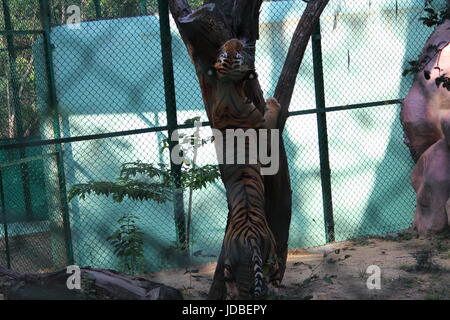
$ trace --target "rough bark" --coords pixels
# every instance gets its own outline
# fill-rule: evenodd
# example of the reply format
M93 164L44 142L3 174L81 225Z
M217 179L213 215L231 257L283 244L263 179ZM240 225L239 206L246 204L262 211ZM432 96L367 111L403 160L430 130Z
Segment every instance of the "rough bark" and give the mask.
M205 70L214 64L221 45L230 39L235 38L245 41L247 53L254 62L256 41L259 37L259 14L262 0L215 0L205 1L205 5L197 10L192 11L186 0L169 0L170 11L176 23L196 69L207 114L211 122L211 110L214 103L216 87L214 83L208 81ZM264 183L266 198L266 214L269 225L276 239L277 255L281 259L280 270L283 277L287 256L289 231L291 216L291 190L287 158L282 137L280 137L280 168L278 174L264 177ZM298 70L314 26L329 0L311 0L308 4L293 38L283 72L277 85L276 97L281 100L282 112L278 120L278 129L283 129L288 115L288 108L292 95ZM209 299L225 299L225 284L223 278L223 249L220 255L213 282L209 295ZM265 110L265 102L259 81L246 81L245 91L246 95L263 114Z
M69 276L65 270L47 274L37 274L21 273L0 267L0 293L3 299L14 300L88 300L92 299L113 300L182 300L183 298L180 292L173 288L142 278L120 274L120 273L110 270L85 268L81 269L81 286L82 290L69 290L66 283Z

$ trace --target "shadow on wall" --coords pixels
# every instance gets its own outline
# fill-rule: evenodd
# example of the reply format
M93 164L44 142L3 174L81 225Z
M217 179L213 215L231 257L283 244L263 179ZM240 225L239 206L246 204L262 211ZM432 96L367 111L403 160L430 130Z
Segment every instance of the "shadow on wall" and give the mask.
M292 193L292 213L289 242L291 248L319 246L325 243L320 177L319 157L316 121L315 114L288 118L284 134L284 141L289 165ZM265 96L269 97L273 95L282 70L293 34L297 26L300 14L306 6L304 2L294 1L286 1L282 2L266 2L261 15L260 38L258 44L256 62L260 80ZM291 111L314 108L314 87L311 44L309 45L305 53L299 72L290 108Z
M335 225L336 239L340 241L366 234L378 234L408 227L412 219L414 199L409 177L412 164L407 149L403 144L402 132L398 114L401 106L389 105L355 110L331 112L327 114ZM323 48L325 85L327 106L334 106L395 99L405 97L410 80L401 77L405 61L419 52L430 31L417 20L423 11L423 2L416 0L399 1L397 8L392 1L369 2L363 1L341 1L331 2L322 18L322 44Z
M415 194L410 181L411 171L414 165L414 163L406 146L403 141L403 131L400 120L400 105L395 105L395 118L392 123L389 141L385 152L385 156L381 162L377 167L375 181L372 190L371 196L368 200L367 206L359 228L358 235L379 233L380 231L387 232L399 230L397 227L410 228L415 208ZM409 66L408 61L416 60L433 28L424 27L418 19L424 12L420 8L398 19L408 19L407 26L406 35L404 39L405 47L405 52L403 66L403 70ZM398 98L405 98L412 84L412 76L402 77L399 89Z

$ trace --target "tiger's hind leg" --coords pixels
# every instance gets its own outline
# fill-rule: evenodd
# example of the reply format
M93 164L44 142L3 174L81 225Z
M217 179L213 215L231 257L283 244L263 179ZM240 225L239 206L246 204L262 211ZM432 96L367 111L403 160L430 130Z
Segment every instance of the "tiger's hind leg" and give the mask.
M266 108L264 116L265 120L265 128L268 129L276 129L277 124L278 116L281 110L281 106L275 98L268 98L266 101Z
M225 263L224 270L224 277L226 288L226 300L235 300L239 298L239 292L237 286L236 281L233 276L229 260L227 259Z
M276 299L280 297L279 289L281 284L281 279L280 275L279 262L275 249L275 241L272 233L269 230L269 237L266 241L266 248L268 248L267 254L269 258L268 259L265 266L266 272L265 277L265 281L267 285L267 294L268 296Z

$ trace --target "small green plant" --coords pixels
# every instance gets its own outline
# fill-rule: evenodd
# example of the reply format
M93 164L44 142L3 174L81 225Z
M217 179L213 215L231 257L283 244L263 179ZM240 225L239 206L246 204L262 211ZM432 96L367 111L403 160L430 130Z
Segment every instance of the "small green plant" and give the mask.
M145 262L143 244L143 234L136 222L141 218L131 215L124 215L117 221L120 225L118 229L110 236L106 239L114 246L114 254L121 260L122 268L125 273L136 274L140 272L144 272L144 266Z
M263 270L263 276L266 277L270 275L270 273L274 266L277 262L278 260L278 263L281 263L281 259L279 258L272 257L268 259L267 260L264 265Z
M416 252L415 251L412 255L416 260L416 264L415 269L418 271L422 271L427 272L432 270L436 268L436 266L433 261L433 252L430 250L421 250Z
M407 265L403 264L405 265L400 265L398 268L401 270L409 272L413 271L414 268L412 266L408 265Z
M186 229L186 239L185 248L189 250L191 241L192 223L193 194L196 189L197 190L204 188L207 184L216 181L220 176L218 166L207 165L200 168L197 165L198 152L200 148L214 141L214 137L207 137L205 138L200 136L200 117L196 117L191 119L186 120L184 124L187 125L194 126L194 132L191 134L185 134L179 135L179 144L181 153L183 156L184 167L189 168L189 174L182 176L183 184L189 193L188 198L188 207ZM161 148L161 152L169 148L169 139L165 139L163 142L163 147Z
M127 197L133 200L151 200L159 203L163 203L167 201L171 198L171 173L163 163L156 166L152 164L148 164L138 161L133 163L126 163L121 166L120 174L116 181L112 182L90 182L83 184L78 184L71 187L68 194L68 200L70 201L77 196L83 201L88 195L95 194L97 195L112 196L113 201L120 203ZM139 174L145 176L147 180L134 178Z
M398 278L393 281L394 285L397 287L402 288L411 289L417 286L418 282L419 282L418 278L412 277L407 277L399 276Z
M408 265L403 265L399 267L402 270L409 272L418 272L427 273L438 272L443 271L442 268L433 261L434 253L432 250L424 249L426 250L420 250L410 254L416 259L416 264L412 266Z
M198 149L208 143L213 141L212 137L205 139L200 137L199 132L199 127L196 127L193 135L179 135L179 144L183 159L183 163L180 174L174 172L170 166L161 163L155 164L138 161L121 164L119 176L115 181L95 181L73 185L68 192L68 198L71 202L76 196L83 200L88 196L94 194L108 197L111 196L113 201L119 203L123 202L125 198L141 201L154 201L158 203L165 203L173 199L174 195L174 191L178 189L176 186L181 184L181 189L189 191L188 217L186 229L187 233L182 238L186 239L175 247L181 251L189 252L192 215L193 192L205 188L208 184L216 181L220 176L218 165L205 165L201 167L197 165L197 157ZM169 140L164 138L161 154L169 148ZM184 123L189 125L199 120L199 118L193 118Z
M358 270L358 277L361 279L365 279L367 276L366 269L361 267L359 267Z
M450 295L448 289L449 288L437 288L433 286L429 287L431 288L428 288L426 296L423 298L426 300L448 300L450 299Z

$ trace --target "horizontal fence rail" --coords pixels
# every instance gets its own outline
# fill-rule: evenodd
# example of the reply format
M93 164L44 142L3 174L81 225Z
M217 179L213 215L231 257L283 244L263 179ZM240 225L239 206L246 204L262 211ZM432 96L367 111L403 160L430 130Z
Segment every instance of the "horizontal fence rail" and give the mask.
M29 147L44 146L49 145L69 143L93 140L104 139L115 137L119 137L149 133L168 131L168 126L163 126L157 127L143 129L123 131L92 135L72 137L68 138L50 139L9 144L5 145L0 145L0 150L8 150ZM312 109L289 112L287 117L313 114L351 110L366 108L386 106L397 104L401 104L403 99L397 99L395 100L391 100L342 106L330 107L323 109ZM174 128L179 129L190 129L194 128L194 124L185 124L181 125L179 124ZM204 127L209 127L211 123L207 122L200 122L200 125Z

